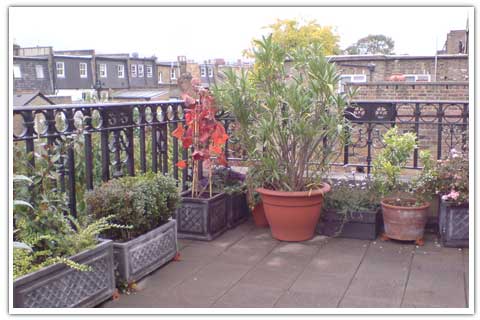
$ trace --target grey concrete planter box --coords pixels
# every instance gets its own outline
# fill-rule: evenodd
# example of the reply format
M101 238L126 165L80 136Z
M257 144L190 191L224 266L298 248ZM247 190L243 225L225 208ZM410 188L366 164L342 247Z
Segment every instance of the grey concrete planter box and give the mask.
M139 280L168 262L174 258L177 252L177 243L176 220L170 220L169 222L127 242L120 243L115 241L114 248L115 268L117 272L117 282L124 282L131 283Z
M194 198L190 197L190 191L182 192L182 203L176 211L177 229L179 238L199 240L211 240L223 233L227 228L227 195L224 193L215 194L212 198Z
M442 245L446 247L469 247L469 204L457 205L452 204L445 201L441 200L440 204L439 219L439 225L440 237Z
M238 193L227 194L227 224L228 228L233 228L240 224L248 219L249 214L249 210L248 206L246 193L242 192L236 192Z
M113 254L113 242L110 240L102 240L95 248L81 252L69 258L78 263L91 266L94 270L84 272L73 269L64 264L58 263L44 268L16 279L13 283L13 289L14 299L13 304L15 308L61 308L84 307L93 307L111 298L115 288Z
M368 240L372 240L376 239L382 224L382 219L381 210L380 208L376 211L354 212L348 213L346 217L332 209L323 211L319 222L316 229L317 233L323 235Z

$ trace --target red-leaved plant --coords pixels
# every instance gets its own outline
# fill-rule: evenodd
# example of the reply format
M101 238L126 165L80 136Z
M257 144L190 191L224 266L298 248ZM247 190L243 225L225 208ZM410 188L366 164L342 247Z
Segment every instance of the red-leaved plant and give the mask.
M193 88L198 96L197 100L186 93L182 94L182 98L185 102L186 107L185 114L185 128L181 123L172 133L173 136L182 141L183 148L187 149L193 146L192 159L192 197L200 197L205 191L206 186L202 189L200 184L199 167L203 163L208 170L209 186L210 197L212 197L212 166L219 165L227 166L227 162L223 150L224 145L229 138L222 123L216 120L215 115L217 111L214 100L208 89L200 87L198 79L193 79L192 84ZM187 168L187 163L184 159L175 164L182 169Z

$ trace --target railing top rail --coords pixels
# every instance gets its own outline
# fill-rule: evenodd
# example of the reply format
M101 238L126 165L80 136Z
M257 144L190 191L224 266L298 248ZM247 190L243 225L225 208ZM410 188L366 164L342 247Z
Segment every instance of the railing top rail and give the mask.
M98 103L68 104L43 105L29 106L14 106L12 111L24 111L47 110L66 109L105 108L119 107L130 106L141 106L164 105L176 105L185 103L183 100L178 100L173 100L152 101L138 102L124 102L102 103Z
M134 102L123 102L103 103L65 104L47 105L25 106L14 106L12 111L34 111L39 110L76 109L103 108L124 107L128 106L132 107L137 106L170 105L176 105L183 104L184 100L173 100L156 101ZM466 100L363 100L354 99L350 102L358 104L382 104L386 103L403 104L401 103L409 104L417 103L422 104L467 104L470 102Z

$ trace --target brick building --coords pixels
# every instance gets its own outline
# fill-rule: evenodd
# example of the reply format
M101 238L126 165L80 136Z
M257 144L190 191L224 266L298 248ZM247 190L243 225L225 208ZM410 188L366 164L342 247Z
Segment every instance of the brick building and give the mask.
M341 76L341 86L338 90L346 90L346 88L357 89L356 99L388 99L392 100L396 99L447 100L468 100L468 54L446 54L434 56L383 55L359 55L333 56L329 57L330 61L335 64Z

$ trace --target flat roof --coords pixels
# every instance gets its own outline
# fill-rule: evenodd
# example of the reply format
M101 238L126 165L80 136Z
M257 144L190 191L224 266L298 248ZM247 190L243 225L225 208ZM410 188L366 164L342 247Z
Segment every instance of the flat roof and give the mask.
M115 93L112 98L119 99L136 99L134 98L143 99L150 99L155 97L164 95L168 93L168 91L164 90L153 90L149 91L126 91Z

